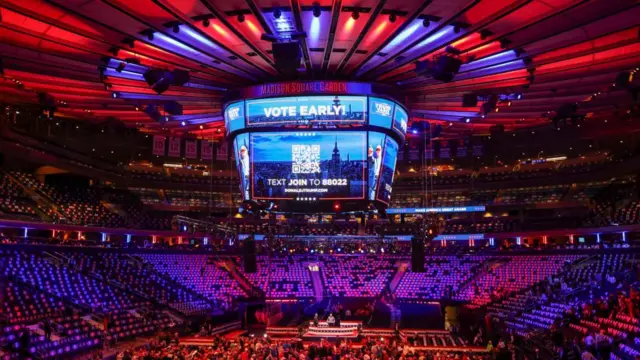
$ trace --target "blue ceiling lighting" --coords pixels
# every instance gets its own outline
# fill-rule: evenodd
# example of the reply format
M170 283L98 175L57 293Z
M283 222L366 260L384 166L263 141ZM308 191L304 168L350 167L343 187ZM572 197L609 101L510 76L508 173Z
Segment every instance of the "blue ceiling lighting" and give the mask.
M425 39L412 48L402 53L402 56L407 59L411 59L416 58L446 44L454 38L458 37L461 35L454 32L454 27L448 26ZM392 70L398 66L398 64L394 62L387 62L387 63L377 68L375 72L377 74L381 74Z
M311 22L309 30L309 42L310 42L312 46L317 46L316 45L319 40L319 39L321 32L321 21L320 17L316 17L314 16L311 20Z
M379 64L391 56L394 56L403 49L400 45L405 44L410 41L409 38L412 37L417 38L427 33L438 24L434 22L428 27L423 26L423 21L419 19L416 19L407 27L403 30L378 53L386 54L386 56L377 56L373 57L365 64L361 68L356 75L361 75L375 68Z
M401 32L398 36L393 39L382 51L390 50L394 47L402 43L415 33L419 29L429 30L425 28L420 20L414 20L412 24Z
M213 117L207 117L199 119L194 119L187 122L192 125L205 124L218 123L216 122L222 123L223 121L223 117L221 116L217 116Z
M138 73L142 74L148 70L148 67L134 63L128 62L127 61L115 58L110 58L107 64L107 67L116 69L122 62L126 62L126 70L121 71L123 72L131 72Z
M183 34L192 39L203 45L207 49L211 49L215 51L221 51L222 49L217 45L196 31L187 26L181 25L180 28L180 33L177 35Z
M499 64L505 62L513 61L518 59L516 52L512 50L502 52L498 53L462 65L459 72L464 72L474 70L483 67Z
M281 9L281 15L278 19L273 16L265 16L265 20L267 20L268 24L272 31L274 35L283 40L291 39L292 35L293 34L298 32L298 29L296 28L295 21L293 17L293 13L288 9Z
M450 111L428 110L414 110L415 113L426 114L424 115L432 114L435 116L451 116L456 117L456 121L460 121L461 118L466 117L473 117L477 116L477 112L467 111Z
M525 68L524 62L521 60L518 60L496 65L464 73L458 74L454 80L462 80L475 77L491 75Z
M188 46L181 42L165 35L161 33L156 33L153 41L154 45L162 47L171 51L179 53L183 55L189 55L187 54L195 55L199 57L203 55L200 52L189 46Z
M106 68L104 71L104 75L109 77L127 79L131 80L144 81L144 78L142 74L134 72L124 70L118 73L115 69L111 68Z
M173 119L179 121L187 121L191 122L193 120L197 120L205 118L218 118L222 119L222 118L221 114L208 112L208 113L193 114L189 114L177 115L173 116Z
M155 100L166 101L170 100L179 101L211 101L211 97L207 96L178 96L164 95L148 94L140 93L124 92L120 92L118 98L124 99L137 100Z
M233 67L227 64L216 61L213 57L207 55L180 41L167 36L161 33L156 33L152 42L154 45L170 51L184 56L191 59L223 70L244 77L249 77L255 80L255 78L251 76L245 71ZM176 36L188 33L186 26L182 26L180 32Z

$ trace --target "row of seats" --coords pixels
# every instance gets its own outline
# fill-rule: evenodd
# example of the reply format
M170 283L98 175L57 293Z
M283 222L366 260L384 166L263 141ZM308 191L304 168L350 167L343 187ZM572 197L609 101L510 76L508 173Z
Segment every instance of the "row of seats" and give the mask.
M143 304L142 300L117 288L108 285L105 281L90 277L64 266L55 265L51 260L32 253L10 251L3 253L0 262L0 271L6 276L19 278L21 282L25 283L46 293L63 299L77 305L94 309L112 309L129 308Z
M285 257L270 258L263 256L258 256L256 262L258 267L258 271L254 273L245 273L245 276L250 280L252 284L262 289L266 297L271 298L298 298L311 297L314 295L313 288L309 271L304 262L294 257L289 256Z
M100 254L92 255L80 253L68 253L75 266L83 272L97 274L103 278L116 282L129 289L135 289L135 291L164 304L179 308L185 311L189 309L189 314L206 312L211 310L211 306L195 293L158 272L151 265L145 265L142 261L128 255L114 254Z

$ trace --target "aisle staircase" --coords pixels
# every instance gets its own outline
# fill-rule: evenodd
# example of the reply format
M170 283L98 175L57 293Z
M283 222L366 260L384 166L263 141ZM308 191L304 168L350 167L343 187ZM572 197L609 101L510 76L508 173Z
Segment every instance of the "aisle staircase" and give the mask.
M238 270L238 266L234 261L230 260L218 260L213 265L226 270L230 275L240 286L249 296L256 296L263 297L265 296L264 291L255 286Z
M50 210L59 219L69 219L69 218L46 193L38 189L32 188L19 181L14 175L9 172L3 172L3 174L7 179L16 184L22 189L25 195L37 205L33 207L37 214L46 222L53 222L53 218L47 214L46 210Z
M311 279L314 291L314 294L315 298L318 303L322 301L324 296L324 290L323 281L320 272L319 265L318 265L314 263L309 265L316 266L317 266L317 271L315 271L309 270L311 274Z
M405 260L399 260L396 264L396 271L394 275L389 284L389 288L392 295L395 291L403 278L409 267L409 261Z
M396 307L392 304L390 303L386 303L386 304L390 311L391 316L390 327L391 329L395 329L396 325L400 326L402 316L400 308Z

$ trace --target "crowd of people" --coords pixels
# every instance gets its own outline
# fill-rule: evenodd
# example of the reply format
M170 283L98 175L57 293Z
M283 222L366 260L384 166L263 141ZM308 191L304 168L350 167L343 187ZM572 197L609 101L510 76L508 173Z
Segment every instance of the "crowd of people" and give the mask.
M330 342L325 340L309 343L296 340L280 341L266 337L255 337L241 337L231 340L220 337L214 337L211 346L201 346L183 345L176 343L161 342L123 351L117 356L117 360L162 360L166 359L209 360L235 359L244 360L276 360L283 359L287 360L342 359L359 359L368 360L375 359L388 360L392 359L421 360L488 360L497 355L499 359L506 358L499 352L474 352L463 349L458 351L442 350L427 350L412 346L409 341L398 339L369 338L359 343L353 343L347 339L337 342ZM508 354L505 346L503 354Z

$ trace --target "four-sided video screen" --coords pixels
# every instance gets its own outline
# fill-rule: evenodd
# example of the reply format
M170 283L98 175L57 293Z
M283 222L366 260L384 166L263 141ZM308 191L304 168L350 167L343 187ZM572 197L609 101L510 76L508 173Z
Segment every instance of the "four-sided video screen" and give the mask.
M362 96L308 96L249 100L232 103L225 109L225 119L231 132L237 132L233 138L233 152L240 179L240 188L244 200L306 200L310 201L337 200L360 200L379 201L388 204L391 198L393 181L398 151L398 135L404 138L408 117L406 111L391 100ZM290 124L310 123L371 124L362 130L349 129L299 128L285 129ZM374 131L380 127L383 131ZM242 132L236 130L247 129Z

